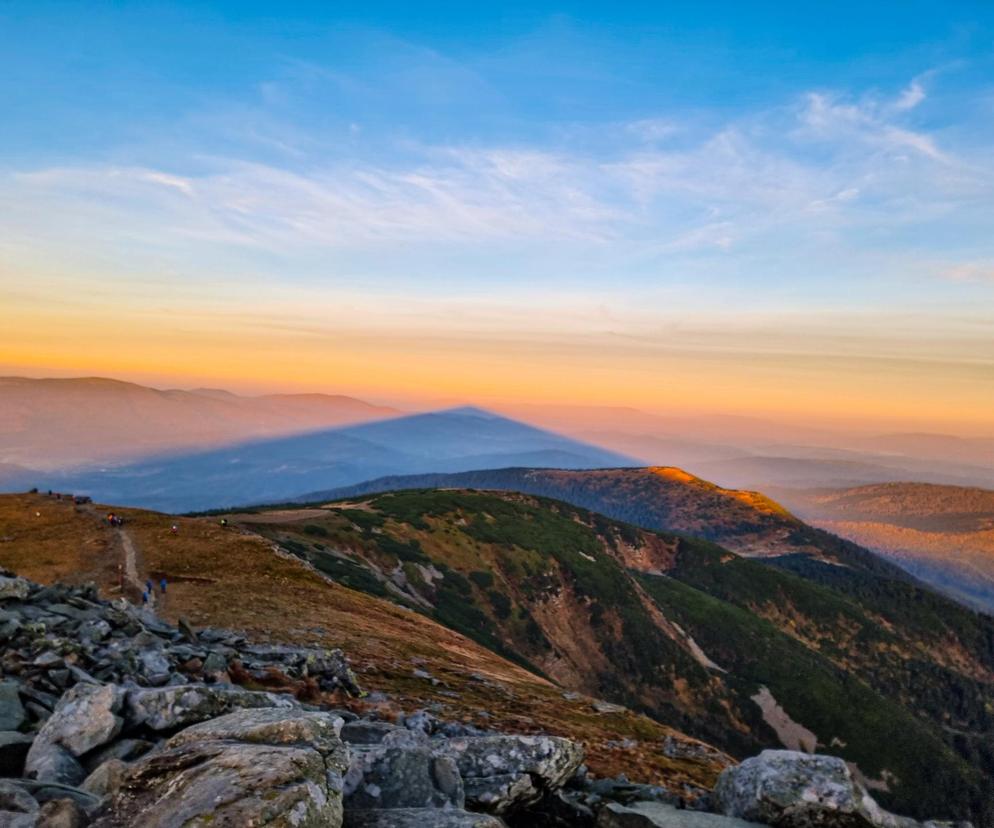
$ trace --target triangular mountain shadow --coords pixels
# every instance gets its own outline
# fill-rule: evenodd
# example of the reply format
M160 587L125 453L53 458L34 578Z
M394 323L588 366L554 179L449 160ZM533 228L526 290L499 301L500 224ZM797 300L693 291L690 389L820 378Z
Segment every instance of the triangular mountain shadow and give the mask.
M271 439L255 440L211 450L158 456L115 468L40 476L36 485L71 490L101 501L171 511L192 511L285 500L307 491L342 487L385 475L467 471L472 469L517 466L578 469L641 465L641 461L477 408L462 407Z

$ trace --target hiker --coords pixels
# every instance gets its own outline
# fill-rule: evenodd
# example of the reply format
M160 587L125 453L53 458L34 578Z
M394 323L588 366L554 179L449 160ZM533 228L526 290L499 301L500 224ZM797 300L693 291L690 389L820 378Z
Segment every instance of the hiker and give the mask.
M150 594L153 592L153 583L151 579L147 579L145 584L146 592Z
M146 605L148 604L149 600L149 593L147 590L142 593L142 603Z
M164 576L160 581L160 586L161 594L164 595L166 594L167 582L166 578Z
M178 534L178 527L176 524L172 524L171 529L170 528L171 534L175 535Z
M223 527L227 527L228 523L227 519L223 517L220 521L220 525Z

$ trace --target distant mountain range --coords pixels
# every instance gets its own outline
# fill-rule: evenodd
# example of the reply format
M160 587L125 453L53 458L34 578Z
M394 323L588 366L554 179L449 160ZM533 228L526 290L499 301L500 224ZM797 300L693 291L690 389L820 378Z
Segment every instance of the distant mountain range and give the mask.
M17 490L34 485L40 471L58 473L133 465L148 461L154 466L163 456L212 452L246 443L299 435L404 416L410 413L341 395L279 394L248 397L218 389L162 390L105 378L47 379L0 378L0 489ZM494 413L618 457L634 458L638 465L677 466L727 487L766 490L773 487L840 488L874 483L912 480L951 485L994 486L994 439L931 434L856 434L727 414L659 415L624 406L511 405L497 407ZM409 463L380 465L371 454L367 475L424 470L442 472L467 466L412 467ZM330 479L329 485L359 481L348 474ZM528 464L554 464L554 454ZM347 467L350 455L346 451L340 464Z
M348 485L382 475L527 465L574 469L638 464L630 458L474 408L465 408L415 415L266 440L257 440L207 451L176 453L113 467L34 475L34 487L55 488L89 495L100 501L172 511L192 511L290 499L304 491Z
M255 438L274 437L401 416L402 412L349 397L318 394L267 395L248 398L217 389L161 390L105 378L39 379L0 376L0 462L19 468L6 470L8 474L26 469L63 470L77 466L126 462L156 454L236 443Z
M881 553L913 574L963 602L994 614L994 491L978 488L968 488L917 483L892 483L835 490L778 490L777 495L806 520Z

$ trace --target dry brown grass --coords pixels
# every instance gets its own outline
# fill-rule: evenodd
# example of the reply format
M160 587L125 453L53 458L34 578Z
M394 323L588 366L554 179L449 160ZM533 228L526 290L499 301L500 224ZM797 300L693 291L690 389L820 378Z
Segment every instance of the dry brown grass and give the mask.
M295 559L277 554L268 540L243 529L220 526L215 518L182 518L134 509L120 509L140 557L138 564L140 578L169 578L168 592L159 609L170 621L182 616L195 625L213 625L242 630L253 639L341 647L350 655L364 688L390 693L392 708L409 710L438 703L447 718L518 732L546 731L583 741L587 749L590 768L603 775L627 774L632 779L675 786L686 783L709 788L728 759L669 759L661 749L666 736L693 742L675 731L634 713L599 715L592 710L589 699L565 700L560 689L421 615L330 582ZM107 509L82 510L38 496L1 495L0 508L0 564L38 582L95 580L106 595L115 588L121 553L113 531L100 523ZM414 676L416 667L428 671L439 684ZM169 529L174 522L180 530L174 536Z

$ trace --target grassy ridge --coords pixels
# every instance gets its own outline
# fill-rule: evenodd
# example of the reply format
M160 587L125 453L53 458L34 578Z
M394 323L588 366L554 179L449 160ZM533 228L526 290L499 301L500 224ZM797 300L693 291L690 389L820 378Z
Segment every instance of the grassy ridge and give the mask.
M878 799L896 810L920 816L969 817L990 825L991 783L978 772L988 764L980 735L992 729L986 702L992 685L983 678L990 660L989 625L968 611L947 613L944 600L861 559L857 546L849 565L819 563L817 573L800 569L815 565L807 555L776 559L776 566L740 558L710 542L643 530L557 501L515 493L421 490L377 495L362 503L344 503L295 521L256 526L346 585L392 598L557 681L635 707L741 755L778 743L751 696L766 685L790 716L819 735L819 749L853 760L868 777L886 779L891 791L878 791ZM631 570L640 552L662 541L678 550L664 577ZM706 668L671 622L677 622L726 673ZM952 734L951 724L968 728L967 735Z

